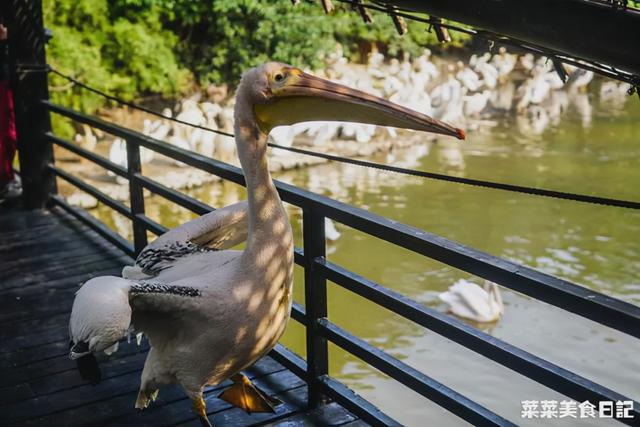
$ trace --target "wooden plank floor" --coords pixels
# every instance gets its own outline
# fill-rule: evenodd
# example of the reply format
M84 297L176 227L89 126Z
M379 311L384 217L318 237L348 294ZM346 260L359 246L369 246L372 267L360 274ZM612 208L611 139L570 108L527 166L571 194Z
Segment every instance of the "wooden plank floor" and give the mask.
M118 352L109 357L99 355L103 378L102 382L95 386L85 383L68 357L68 318L74 294L79 284L92 277L110 274L119 275L123 265L131 263L131 259L75 219L57 209L27 212L17 207L0 206L0 426L59 426L114 425L159 426L164 425L201 426L190 410L190 403L179 388L163 389L157 401L144 411L134 410L140 375L148 347L145 341L139 348L135 343L124 343ZM250 416L216 397L227 384L208 388L205 395L209 416L214 425L362 425L361 421L334 402L313 411L305 410L307 394L305 383L270 357L264 357L246 372L260 388L284 401L275 414L255 414Z

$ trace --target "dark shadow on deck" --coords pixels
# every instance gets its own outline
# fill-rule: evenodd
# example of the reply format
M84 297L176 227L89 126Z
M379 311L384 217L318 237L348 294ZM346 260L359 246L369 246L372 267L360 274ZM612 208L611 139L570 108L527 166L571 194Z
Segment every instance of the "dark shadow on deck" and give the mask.
M68 318L74 294L79 284L93 277L103 275L119 275L123 265L130 264L132 260L91 230L57 208L47 211L25 211L15 207L0 206L0 426L123 425L149 426L172 425L201 425L192 415L189 401L181 390L176 388L162 390L157 401L144 411L134 410L134 404L148 344L122 343L118 352L110 357L99 355L104 379L98 386L91 386L83 381L68 356ZM306 411L307 384L270 357L264 357L246 372L259 387L283 401L276 414L255 414L251 416L214 397L228 384L207 389L205 396L211 421L216 425L282 424L287 426L308 425L365 425L335 402L312 411Z

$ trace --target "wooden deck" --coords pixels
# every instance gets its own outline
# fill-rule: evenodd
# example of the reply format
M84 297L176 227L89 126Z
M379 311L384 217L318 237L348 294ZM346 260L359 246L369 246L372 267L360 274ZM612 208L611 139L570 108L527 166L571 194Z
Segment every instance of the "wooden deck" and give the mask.
M121 345L119 351L110 357L99 355L103 375L103 381L95 387L82 381L73 363L68 357L68 318L74 294L80 283L94 276L120 273L123 265L131 263L131 259L73 218L57 209L27 212L15 207L0 207L0 426L134 425L139 426L182 425L201 426L190 410L190 403L181 390L176 388L162 390L157 401L144 411L133 409L140 375L148 347L145 341L139 348L134 342ZM227 384L205 390L209 416L214 425L365 425L334 402L313 411L305 411L307 394L306 383L269 357L265 357L246 372L260 388L284 401L275 414L247 414L216 397Z

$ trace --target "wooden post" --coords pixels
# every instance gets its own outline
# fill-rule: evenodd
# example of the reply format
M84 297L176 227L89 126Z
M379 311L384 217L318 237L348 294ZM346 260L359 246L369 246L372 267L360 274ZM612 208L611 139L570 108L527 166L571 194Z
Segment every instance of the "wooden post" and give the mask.
M43 21L41 0L8 0L8 12L5 17L9 32L10 59L12 63L12 86L14 93L14 99L20 174L22 179L24 208L37 209L44 207L52 194L57 193L54 175L46 169L47 164L53 161L53 147L43 136L52 129L48 110L42 105L41 100L48 99L48 81L46 69L45 48L46 37Z
M319 334L317 319L327 318L327 297L326 280L315 271L314 260L318 257L324 257L326 249L324 217L313 211L305 209L303 213L303 231L305 266L305 309L308 322L306 330L307 356L307 380L309 393L308 398L308 403L311 408L319 406L323 401L323 397L318 388L318 377L328 373L328 351L327 340Z

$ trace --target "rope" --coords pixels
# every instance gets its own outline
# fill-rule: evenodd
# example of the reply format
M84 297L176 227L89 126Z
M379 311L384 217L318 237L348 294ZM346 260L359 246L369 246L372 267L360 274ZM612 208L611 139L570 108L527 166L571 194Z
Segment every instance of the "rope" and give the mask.
M296 153L338 162L407 175L474 186L520 193L595 204L633 209L640 209L640 202L580 194L501 183L452 176L430 172L392 166L364 160L354 159L292 147L288 147L268 142L269 147L276 148ZM131 102L125 101L89 86L53 68L49 68L52 72L72 82L81 87L115 102L150 114L159 117L185 125L222 135L234 138L232 134L183 121L159 113Z
M229 137L234 138L234 135L226 132L209 128L199 125L187 122L168 116L162 114L142 106L126 101L89 86L70 76L66 75L52 67L50 67L50 71L85 89L112 101L125 106L142 111L151 115L166 119L178 123Z
M409 169L362 160L341 157L329 154L314 152L298 148L290 147L283 147L273 144L268 144L273 147L286 149L293 152L323 158L329 160L387 171L408 175L431 179L451 182L480 187L490 188L533 195L542 196L589 203L635 209L640 209L640 202L630 201L586 195L536 188L465 178L424 171Z

